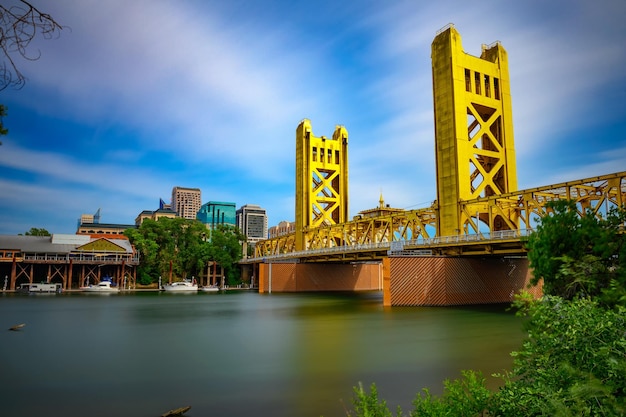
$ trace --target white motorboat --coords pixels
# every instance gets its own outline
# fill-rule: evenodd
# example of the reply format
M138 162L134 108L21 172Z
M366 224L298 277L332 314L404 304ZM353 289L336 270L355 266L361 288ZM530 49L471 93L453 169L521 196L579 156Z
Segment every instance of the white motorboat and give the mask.
M197 283L194 279L193 281L186 280L182 281L178 281L163 285L163 290L167 292L195 292L199 289Z
M201 291L206 292L217 292L221 289L216 285L213 285L209 286L204 286L200 288Z
M113 285L111 281L102 281L95 285L90 285L85 287L81 287L80 290L84 292L105 293L114 293L119 292L119 287Z

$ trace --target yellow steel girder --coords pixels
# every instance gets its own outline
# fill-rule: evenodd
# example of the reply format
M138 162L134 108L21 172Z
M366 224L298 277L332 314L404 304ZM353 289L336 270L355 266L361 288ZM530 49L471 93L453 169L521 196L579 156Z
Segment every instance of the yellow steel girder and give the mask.
M313 135L310 120L304 119L298 126L296 130L296 213L295 226L296 230L294 240L296 250L302 250L310 245L304 233L308 229L348 222L348 132L343 126L336 126L331 140L323 136L317 137Z
M438 223L438 235L452 235L479 231L479 222L489 222L491 227L501 226L504 230L517 228L515 216L504 218L508 213L503 211L495 221L489 221L488 206L475 206L465 212L459 208L459 201L468 200L511 192L517 189L517 183L507 53L499 43L484 47L480 57L471 56L463 51L460 34L451 25L442 29L432 42L432 55L437 179Z
M579 217L590 214L602 218L610 209L624 207L626 200L626 172L617 172L617 173L524 190L491 197L459 202L462 213L471 213L473 207L486 204L488 208L488 233L498 230L493 223L499 218L504 222L514 219L506 226L510 227L517 224L517 230L530 230L534 229L536 221L548 214L549 210L546 206L548 202L564 199L575 201Z
M432 207L388 215L348 220L348 181L347 130L338 125L331 139L313 136L310 121L303 119L296 131L296 216L295 233L260 242L256 246L255 257L295 253L300 251L405 240L413 240L508 231L532 230L537 219L549 214L546 203L560 199L575 200L580 216L590 213L600 217L613 207L623 207L626 202L625 172L518 191L507 54L499 42L483 48L479 58L463 52L460 34L451 25L439 31L432 43L432 58L437 180L437 200Z
M570 199L575 201L580 215L606 216L606 212L614 208L626 207L626 171L612 174L541 187L495 196L459 202L459 209L474 230L467 230L468 234L474 233L480 221L487 230L480 229L480 234L486 235L518 224L518 229L510 229L520 231L534 229L535 222L549 213L546 205L551 201L562 199ZM386 242L427 239L434 237L442 237L436 229L437 223L437 209L431 208L400 212L391 216L357 219L345 223L315 228L305 231L309 243L308 250L346 246L355 246ZM255 257L260 258L271 255L296 253L293 234L260 242L256 247ZM499 221L508 222L504 227L494 224Z
M434 208L400 212L396 214L379 217L357 219L341 224L325 225L303 231L307 244L306 249L296 249L295 245L289 243L295 240L295 233L281 236L259 242L255 248L255 258L261 258L265 256L278 255L306 250L327 249L341 246L364 245L405 240L428 239L434 235L436 226L436 214Z

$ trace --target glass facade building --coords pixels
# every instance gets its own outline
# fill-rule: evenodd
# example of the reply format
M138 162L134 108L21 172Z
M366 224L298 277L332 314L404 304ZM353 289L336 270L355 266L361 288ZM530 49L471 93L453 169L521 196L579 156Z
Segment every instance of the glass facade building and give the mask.
M229 202L217 202L211 201L201 206L197 214L196 218L210 229L214 229L216 226L220 225L237 226L236 217L236 208L235 203Z

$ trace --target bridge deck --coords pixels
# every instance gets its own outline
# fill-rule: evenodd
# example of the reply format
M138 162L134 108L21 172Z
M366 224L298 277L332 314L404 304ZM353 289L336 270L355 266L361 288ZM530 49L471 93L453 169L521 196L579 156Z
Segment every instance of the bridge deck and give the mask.
M261 258L249 258L242 260L242 263L275 262L349 262L378 261L388 256L422 256L435 255L458 256L511 255L524 255L526 251L523 244L524 238L528 236L528 231L503 231L486 234L448 236L414 240L340 246L265 256Z

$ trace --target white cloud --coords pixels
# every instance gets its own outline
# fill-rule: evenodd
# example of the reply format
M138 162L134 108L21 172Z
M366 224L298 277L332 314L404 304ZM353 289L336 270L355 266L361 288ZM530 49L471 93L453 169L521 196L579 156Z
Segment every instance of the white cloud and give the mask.
M88 161L75 160L65 155L46 152L27 150L10 143L6 143L3 147L0 157L0 164L6 167L26 172L40 177L42 182L50 184L63 183L78 185L85 187L97 189L104 193L117 193L135 195L140 195L146 197L154 196L154 190L162 188L163 178L159 178L159 173L154 173L138 169L130 169L126 166L122 166L111 164L93 164Z
M172 185L201 186L204 199L231 198L242 204L249 202L265 206L278 220L293 220L295 128L302 118L310 118L316 135L331 135L336 123L345 125L350 135L350 208L355 212L376 206L381 189L389 205L407 208L436 198L430 46L437 30L451 21L457 26L468 54L479 55L481 44L500 40L509 53L516 145L520 184L555 179L567 173L578 179L584 173L623 165L624 154L598 155L605 147L586 145L587 159L570 157L565 166L534 167L535 159L546 143L558 150L566 136L581 142L577 130L609 124L626 116L625 64L623 2L602 0L602 6L577 1L566 8L533 0L504 8L495 0L481 2L443 1L426 5L411 1L376 2L368 5L322 4L305 17L287 14L301 11L297 4L280 9L280 13L265 9L261 19L238 10L236 18L219 4L138 0L133 2L87 0L79 2L54 2L47 11L72 30L65 30L58 39L41 43L42 59L27 65L28 85L10 99L48 119L70 121L94 132L92 137L63 137L64 143L94 146L92 156L63 154L74 151L71 145L53 150L49 145L12 147L7 141L0 151L0 165L40 179L59 193L79 193L82 206L99 208L97 195L113 195L118 210L132 221L138 209L152 209L160 197L169 197ZM64 132L50 131L47 143L59 143ZM615 103L606 101L606 91L625 99ZM320 28L300 25L304 21L321 23ZM234 183L246 185L236 190L227 188ZM343 22L329 31L332 22Z
M225 30L228 26L216 16L203 15L201 20L188 8L161 2L135 2L131 4L112 2L82 2L70 10L70 15L59 14L73 29L63 35L45 55L45 70L40 66L31 81L59 93L45 111L49 114L58 114L60 105L63 113L78 120L93 123L102 120L126 124L143 131L140 146L150 146L180 154L192 159L206 159L206 155L228 158L235 167L250 169L259 156L268 161L280 157L271 150L279 139L277 134L285 124L295 125L312 103L307 90L297 83L308 71L301 53L282 50L277 35L258 38L256 27Z

